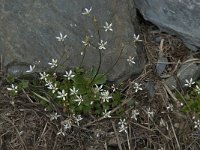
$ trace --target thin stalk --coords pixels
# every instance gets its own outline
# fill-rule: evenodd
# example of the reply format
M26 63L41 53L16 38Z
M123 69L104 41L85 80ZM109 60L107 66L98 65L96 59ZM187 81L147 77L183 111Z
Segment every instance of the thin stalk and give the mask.
M103 74L106 75L111 71L111 69L115 68L114 67L118 62L122 53L124 49L125 48L121 49L119 56L115 62L108 70L106 73Z

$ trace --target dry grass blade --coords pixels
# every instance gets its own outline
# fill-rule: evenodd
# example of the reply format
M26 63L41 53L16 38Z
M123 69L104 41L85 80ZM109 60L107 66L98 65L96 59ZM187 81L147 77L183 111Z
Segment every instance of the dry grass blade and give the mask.
M131 99L125 99L124 102L112 110L111 111L110 115L111 114L115 112L123 106L128 103ZM96 122L98 122L104 119L104 116L103 116L98 119L90 122L83 126L86 127L87 127L95 123Z
M179 142L175 131L170 117L168 116L170 115L167 115L170 122L173 133L177 144L179 150L181 150Z
M194 58L190 58L192 59L189 59L182 63L182 64L191 63L189 62L196 63L200 63L200 59Z
M162 82L163 86L164 84L165 89L170 96L172 97L175 102L179 102L178 101L176 97L169 88L166 84L167 83Z
M31 103L34 103L30 97L23 88L22 90L23 92Z
M116 123L112 122L112 126L116 137L118 146L120 150L123 150L121 146L121 143L119 138L118 133L116 129L115 124Z
M18 129L15 125L8 117L4 116L1 115L1 118L10 123L14 128L15 129L20 140L23 145L24 149L28 150L24 141L22 138L20 133Z
M163 56L163 49L164 39L162 39L160 43L159 50L159 57Z

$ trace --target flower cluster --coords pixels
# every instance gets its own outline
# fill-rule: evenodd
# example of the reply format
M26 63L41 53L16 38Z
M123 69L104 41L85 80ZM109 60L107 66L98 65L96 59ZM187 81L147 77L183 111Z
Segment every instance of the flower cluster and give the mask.
M63 100L64 101L66 101L68 94L65 89L60 89L58 88L58 84L55 82L54 84L53 82L50 76L50 75L45 72L41 73L40 74L40 80L44 80L45 82L45 86L47 86L47 89L51 90L53 94L56 92L57 92L57 96L56 97ZM76 95L76 96L79 100L79 104L80 106L80 102L83 101L81 96L78 96L77 94L78 90L73 86L74 87L70 88L70 95ZM74 76L75 78L75 76L71 70L68 72L69 71L65 71L65 75L62 75L66 78L68 79L66 80L71 80ZM54 59L52 59L51 67L51 69L53 65L55 68L55 62L58 62ZM77 101L76 99L75 101Z
M109 99L112 99L112 95L111 97L108 90L105 90L100 93L101 94L100 98L101 98L103 102L109 102Z
M61 128L57 133L57 135L61 135L65 136L65 134L66 130L71 129L73 124L73 122L79 126L81 124L79 122L84 119L80 116L82 115L77 115L73 114L72 117L68 118L63 121L61 121ZM56 116L54 115L53 117L57 119L57 117L61 117L60 116L56 114Z

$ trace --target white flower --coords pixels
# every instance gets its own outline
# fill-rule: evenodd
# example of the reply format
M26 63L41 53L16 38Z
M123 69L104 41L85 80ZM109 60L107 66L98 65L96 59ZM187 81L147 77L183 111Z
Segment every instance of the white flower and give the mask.
M99 92L102 92L103 91L102 87L103 89L103 85L100 85L99 88L97 84L95 84L95 86L94 90L95 94Z
M73 115L74 119L76 124L79 126L79 120L80 122L83 118L82 119L81 115L74 116L76 115L74 113Z
M122 119L124 120L120 119L120 122L117 123L120 125L127 125L126 120L127 119Z
M116 88L114 84L111 86L113 92L114 92L119 88Z
M58 120L56 119L62 115L58 115L57 112L55 113L50 115L50 119L51 121L55 119L56 120Z
M64 72L67 73L63 76L69 79L67 80L69 80L75 76L74 74L73 76L71 69L68 74L68 72L67 71Z
M197 84L195 90L199 95L200 93L200 88Z
M57 67L57 59L52 59L52 62L47 63L51 66L51 68Z
M144 90L140 87L143 85L136 83L135 82L133 87L135 90L135 92L138 92L140 90Z
M194 84L196 83L192 81L194 80L191 78L189 79L191 80L187 80L186 78L185 83L186 81L185 86L186 86L190 87Z
M120 121L118 124L120 125L119 128L119 132L123 132L123 130L126 134L127 132L127 124L125 119L122 120L121 118Z
M123 130L126 134L127 132L127 126L126 125L122 125L120 126L119 127L119 132L123 132Z
M84 40L84 41L81 42L85 45L83 46L88 46L86 45L90 46L90 40L89 36L86 36Z
M94 101L92 101L91 100L90 105L93 105Z
M61 123L64 127L65 132L66 130L71 128L72 124L71 120L69 119L67 119L61 122Z
M70 95L77 95L78 90L76 90L74 86L73 86L72 90L70 87L70 93L71 91Z
M173 111L173 106L174 105L170 104L165 108L168 110Z
M87 15L92 11L92 7L89 8L91 9L85 8L84 7L84 12L82 12L83 15Z
M65 136L65 133L62 129L62 127L57 134L57 135L61 135L60 134L64 136Z
M62 98L65 102L66 98L66 97L68 93L65 93L65 90L63 88L62 92L58 91L58 95L57 98Z
M33 65L30 65L30 69L25 72L29 73L31 72L35 69L35 65L31 66Z
M194 121L195 126L193 127L196 128L200 129L200 120L196 120L198 121Z
M105 90L101 92L101 98L103 101L104 102L109 102L109 99L113 98L111 97L113 96L109 96L109 91L107 90Z
M107 43L107 41L105 42L104 43L102 39L99 44L98 42L99 48L100 50L103 49L105 50L106 49L105 46Z
M137 110L132 110L132 114L131 118L135 119L137 122L137 116L139 115L139 111L136 109Z
M110 111L107 112L106 108L105 111L103 113L103 118L111 118L110 113L112 112Z
M53 84L50 84L47 88L53 91L51 92L54 93L58 90L56 82L53 86Z
M60 37L56 37L56 38L59 42L63 42L67 36L68 35L64 35L63 37L62 33L60 33Z
M105 24L104 28L107 33L108 30L113 31L112 27L112 23L110 24L109 24L106 22L105 21L106 26Z
M141 35L137 35L137 37L134 33L133 39L134 37L134 42L142 42L142 40L139 40L140 36Z
M134 57L129 56L129 59L128 57L127 61L129 64L130 65L135 64Z
M44 73L39 73L41 77L40 78L42 81L43 79L47 80L47 77L50 75L45 73L47 72L42 72Z
M90 45L91 44L87 41L82 41L83 45L86 46L88 45L89 47Z
M78 107L81 103L82 101L83 103L83 99L81 95L80 96L76 95L77 99L73 100L77 102L78 102Z
M13 83L11 86L11 88L7 88L8 91L14 91L16 94L18 91L17 92L18 86L15 86Z
M154 116L154 112L150 110L150 109L149 107L146 111L146 112L148 116L148 118L150 118Z
M46 82L45 86L52 86L52 81L46 79L45 82Z

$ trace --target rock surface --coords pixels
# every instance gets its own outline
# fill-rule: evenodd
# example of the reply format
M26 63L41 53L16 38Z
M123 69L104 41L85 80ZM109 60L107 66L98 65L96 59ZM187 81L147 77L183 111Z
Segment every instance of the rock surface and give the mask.
M195 51L196 51L199 46L200 48L200 1L198 0L150 0L152 1L146 0L135 0L136 7L137 7L145 19L153 23L158 26L161 30L169 33L177 35L181 37L185 43L187 47Z
M189 80L192 78L193 81L195 81L200 78L200 66L192 62L187 62L189 63L182 64L177 72L178 73L174 76L172 76L167 79L166 78L166 83L169 87L170 89L174 89L175 86L176 88L180 86L185 87L186 79Z
M7 72L17 75L26 74L26 70L29 70L30 65L36 64L34 71L39 72L44 71L49 67L48 63L54 58L55 59L61 60L62 67L58 67L56 71L58 72L81 65L87 68L97 67L99 63L99 53L98 48L94 48L93 46L87 47L85 54L84 62L81 61L83 56L81 54L84 48L82 41L84 40L86 36L89 36L95 47L98 47L98 43L100 40L107 41L106 50L101 50L102 58L100 72L108 72L108 77L110 81L121 79L125 79L133 75L139 74L142 70L145 63L143 55L142 48L138 48L134 47L133 38L134 33L138 34L135 7L132 1L123 0L119 1L111 0L72 0L53 0L49 1L39 0L0 0L0 55L3 56L3 66ZM59 42L55 37L59 36L60 32L64 35L68 35L64 42ZM130 56L135 57L136 65L129 66L127 59ZM112 23L112 27L113 31L104 31L105 22ZM82 15L86 8L90 9L91 6L92 10L89 15ZM115 63L118 59L118 63L113 67L112 67ZM97 31L99 28L100 34Z
M190 80L190 78L192 78L194 82L195 81L200 77L200 66L194 63L190 62L191 63L186 63L181 65L180 68L177 73L177 76L182 86L184 86L185 82L186 84L185 80L187 80L185 79Z

